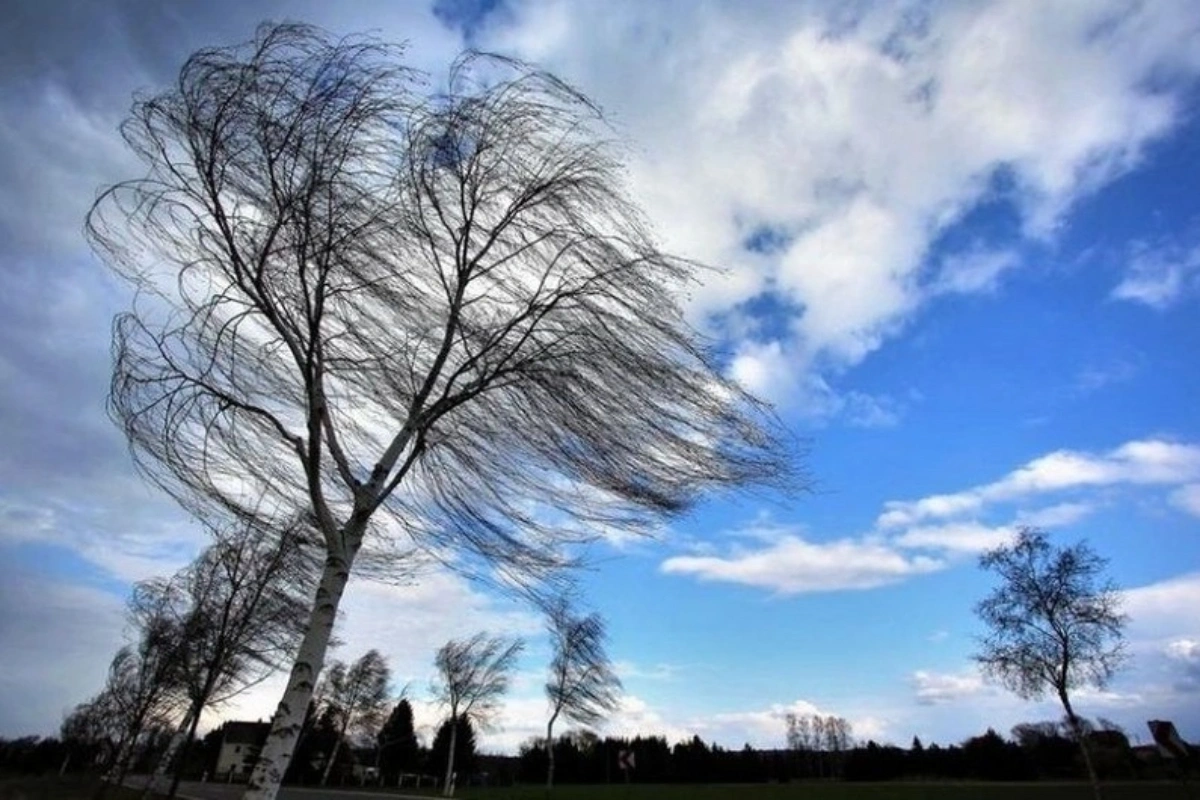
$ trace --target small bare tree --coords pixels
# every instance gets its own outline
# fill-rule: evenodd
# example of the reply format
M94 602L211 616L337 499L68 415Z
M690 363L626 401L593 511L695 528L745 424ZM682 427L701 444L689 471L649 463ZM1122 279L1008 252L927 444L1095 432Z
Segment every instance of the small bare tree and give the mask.
M179 642L183 633L169 613L170 595L160 586L142 584L135 587L129 602L129 622L138 637L136 644L122 647L113 658L105 686L97 700L99 707L112 716L117 741L105 766L105 774L119 787L123 782L142 735L150 729L161 727L182 703L182 694L178 668ZM106 785L101 783L96 796L104 796Z
M1114 585L1102 577L1107 563L1082 542L1066 548L1054 547L1041 529L1021 528L1015 541L986 553L981 560L982 568L997 573L1002 582L977 607L977 613L988 628L976 657L985 672L1024 699L1037 699L1052 691L1064 709L1071 730L1079 745L1096 798L1101 798L1101 790L1081 718L1074 712L1069 692L1083 686L1102 688L1124 661L1123 630L1127 618L1120 611L1120 597Z
M144 794L160 791L172 760L178 761L167 795L175 797L184 763L201 716L206 708L224 703L279 669L293 655L308 619L306 599L316 581L315 542L301 524L270 531L255 517L234 524L210 529L216 542L170 581L153 581L146 584L165 599L164 610L180 633L173 662L187 703L175 734Z
M424 99L413 90L418 76L398 63L399 48L362 38L333 39L307 25L264 25L247 44L199 51L187 60L173 89L137 100L121 131L148 174L105 190L88 216L88 235L102 258L140 290L140 302L115 322L111 408L145 474L193 511L212 506L252 513L263 498L285 519L309 519L325 544L325 565L312 601L310 621L246 797L273 799L291 756L352 568L392 576L414 551L430 554L469 574L532 590L573 561L565 546L606 526L639 533L689 508L709 489L779 484L791 461L769 412L721 373L717 359L684 320L679 301L696 265L660 251L624 188L616 149L597 107L553 76L516 62L470 55L456 61L441 92Z
M104 769L113 762L113 754L121 743L124 730L107 687L94 697L75 706L65 717L60 730L60 737L73 757L77 752L89 766L99 766Z
M486 727L490 722L500 699L508 688L511 672L524 644L521 640L490 637L482 632L467 640L451 640L436 653L435 663L439 676L432 689L438 701L448 709L451 726L448 756L442 793L447 797L451 794L455 752L459 722L469 720L481 727Z
M606 632L603 619L595 612L582 617L576 613L565 596L550 608L548 625L553 653L550 669L550 677L545 688L552 709L546 728L547 763L547 788L552 788L555 768L553 729L559 716L583 725L594 725L617 707L621 685L606 651Z
M348 667L344 662L336 661L330 665L325 682L325 702L337 723L337 737L322 774L321 785L326 785L347 732L370 737L385 718L390 697L390 669L382 655L377 650L371 649Z

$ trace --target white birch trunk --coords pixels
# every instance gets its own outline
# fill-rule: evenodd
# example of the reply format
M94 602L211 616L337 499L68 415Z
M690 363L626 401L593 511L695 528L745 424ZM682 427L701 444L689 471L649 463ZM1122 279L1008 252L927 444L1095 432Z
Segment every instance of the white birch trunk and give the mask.
M547 770L546 789L550 790L553 784L555 765L553 738L553 727L558 713L557 709L549 720L547 725L546 744L548 761Z
M338 607L349 577L350 559L331 554L327 559L315 596L308 627L289 677L287 687L274 715L271 729L241 800L275 800L285 773L290 763L318 677L323 667Z
M335 741L333 749L329 757L327 758L325 768L322 775L320 786L326 786L337 757L340 751L342 740L344 736L344 731L339 733L338 739Z
M172 738L166 750L161 757L152 776L146 785L142 795L143 800L150 797L153 792L163 793L170 765L190 731L194 708L190 706Z
M442 795L448 797L452 795L452 786L451 781L453 773L457 740L457 716L453 716L451 723L451 732L450 737L446 771Z

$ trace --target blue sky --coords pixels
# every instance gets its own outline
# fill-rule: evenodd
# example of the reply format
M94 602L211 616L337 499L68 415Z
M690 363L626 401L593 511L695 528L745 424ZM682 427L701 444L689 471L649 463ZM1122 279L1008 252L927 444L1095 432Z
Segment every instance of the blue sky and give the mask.
M806 440L816 492L792 499L716 498L651 541L598 542L585 580L589 601L608 618L628 696L607 729L781 746L787 710L840 713L864 739L954 742L992 726L1059 716L1050 704L1023 703L984 683L972 665L973 605L990 586L975 559L1021 524L1041 524L1063 543L1085 538L1106 557L1126 597L1132 663L1107 692L1080 694L1081 712L1114 719L1145 740L1145 719L1174 718L1186 738L1200 736L1200 436L1197 302L1200 274L1200 17L1189 2L740 3L526 2L355 3L337 8L316 3L77 3L52 11L19 3L0 50L0 518L0 735L54 731L64 711L96 690L123 632L119 610L130 581L175 570L203 545L194 525L140 484L104 411L110 317L129 300L81 241L81 218L97 188L132 169L115 131L134 89L163 86L192 49L246 38L261 17L305 19L338 32L369 30L411 42L411 63L436 73L466 42L541 62L603 103L631 144L630 185L668 247L727 269L697 287L687 306L692 320L720 344L731 374L772 402L789 427ZM378 646L421 702L437 645L482 627L531 637L511 700L484 747L508 750L543 727L541 623L527 610L448 574L431 573L413 587L355 583L344 602L342 659ZM267 717L280 686L268 682L222 713ZM418 701L419 721L431 726L437 710Z

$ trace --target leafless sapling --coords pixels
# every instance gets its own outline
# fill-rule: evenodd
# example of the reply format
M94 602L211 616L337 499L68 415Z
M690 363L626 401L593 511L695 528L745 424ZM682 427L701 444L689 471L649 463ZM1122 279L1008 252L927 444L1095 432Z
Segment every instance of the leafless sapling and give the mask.
M1082 723L1071 702L1070 691L1080 687L1103 688L1125 660L1123 630L1127 617L1120 612L1120 597L1113 583L1104 576L1106 561L1083 542L1065 548L1053 545L1043 530L1022 527L1013 542L983 554L980 566L998 575L1002 582L975 609L987 628L975 657L986 674L1023 698L1034 699L1052 692L1062 705L1072 732L1078 742L1095 796L1101 798L1100 785Z
M547 788L552 788L555 768L553 728L559 716L583 725L593 725L617 708L621 683L614 670L606 649L607 635L603 618L597 613L582 615L576 612L566 597L558 600L549 610L548 628L553 652L549 679L544 688L551 707L546 731L547 765Z
M162 790L172 760L178 762L166 794L174 798L196 728L205 709L221 705L284 666L292 658L308 618L307 599L316 580L315 542L302 524L292 524L269 530L256 516L234 523L211 527L215 543L203 551L193 563L167 581L153 581L157 591L171 598L164 608L181 634L176 644L175 666L186 702L178 728L151 781L147 782L146 793Z
M466 640L451 640L438 650L435 659L437 675L433 688L435 697L447 709L450 726L450 737L443 789L444 796L450 796L453 787L454 761L459 723L466 719L480 727L487 727L501 698L508 688L512 669L523 647L522 640L488 636L482 632Z
M377 650L371 649L350 665L337 661L330 665L325 681L324 701L337 725L337 735L322 774L321 785L326 785L345 737L349 732L366 740L372 737L385 718L390 697L391 671L384 658Z

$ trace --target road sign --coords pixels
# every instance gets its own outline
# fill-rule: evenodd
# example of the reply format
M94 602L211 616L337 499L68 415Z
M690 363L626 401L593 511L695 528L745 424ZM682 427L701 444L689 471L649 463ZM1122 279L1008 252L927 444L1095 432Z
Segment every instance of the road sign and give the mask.
M1161 720L1150 720L1147 724L1155 741L1164 757L1182 760L1188 760L1190 756L1188 745L1183 742L1172 722Z
M618 755L618 765L620 769L627 771L634 769L635 765L635 759L634 752L630 750L621 750Z

